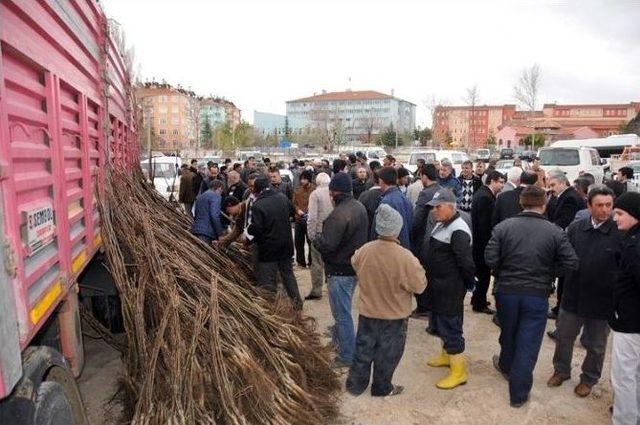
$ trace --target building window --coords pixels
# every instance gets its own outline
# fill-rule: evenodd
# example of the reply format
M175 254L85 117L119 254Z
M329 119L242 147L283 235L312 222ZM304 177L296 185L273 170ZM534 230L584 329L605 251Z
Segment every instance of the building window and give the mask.
M159 132L160 135L165 135L166 133L166 129L160 129Z
M178 129L174 129L172 132L173 135L179 135L179 131Z

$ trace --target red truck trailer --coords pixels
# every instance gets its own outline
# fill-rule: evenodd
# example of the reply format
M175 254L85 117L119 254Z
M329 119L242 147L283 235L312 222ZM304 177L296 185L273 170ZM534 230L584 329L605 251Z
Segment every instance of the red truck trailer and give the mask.
M87 422L75 379L82 370L84 359L78 305L78 278L101 247L100 224L96 195L104 183L107 163L117 167L133 167L140 163L134 106L129 78L123 59L109 33L109 23L96 0L0 0L0 225L2 238L0 242L0 424L66 424ZM55 324L59 349L42 344L41 334Z

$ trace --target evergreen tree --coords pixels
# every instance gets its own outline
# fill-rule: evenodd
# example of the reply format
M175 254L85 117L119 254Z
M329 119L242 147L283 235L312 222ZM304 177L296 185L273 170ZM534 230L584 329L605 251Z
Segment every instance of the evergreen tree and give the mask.
M212 141L213 137L213 131L210 120L208 115L206 115L200 131L200 147L209 147L209 145Z

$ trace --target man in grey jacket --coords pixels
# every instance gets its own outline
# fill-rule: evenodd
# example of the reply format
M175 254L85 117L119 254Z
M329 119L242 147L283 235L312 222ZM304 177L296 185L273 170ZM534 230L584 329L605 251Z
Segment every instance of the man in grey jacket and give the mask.
M324 266L321 255L313 243L316 236L322 233L323 224L333 209L333 205L331 199L328 186L331 178L323 172L317 175L315 180L316 184L316 188L309 197L307 227L307 232L310 242L309 247L312 261L310 269L311 273L312 288L309 295L305 297L305 300L316 300L322 298L322 287L325 279Z
M497 313L501 326L500 343L501 347L500 356L494 356L494 365L509 381L511 407L520 407L527 402L532 385L533 372L541 345L547 320L548 300L555 277L564 275L578 268L578 259L565 232L544 217L546 198L545 191L535 186L525 187L520 196L523 212L498 224L494 229L485 251L485 261L496 277L496 301Z

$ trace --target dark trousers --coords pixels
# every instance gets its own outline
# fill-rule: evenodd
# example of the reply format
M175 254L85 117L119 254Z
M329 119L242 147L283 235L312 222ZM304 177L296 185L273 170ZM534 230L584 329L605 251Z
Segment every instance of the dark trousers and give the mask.
M211 245L214 239L206 235L197 234L196 237L201 240L208 245Z
M373 364L373 379L371 389L371 396L386 396L393 390L392 377L403 355L406 339L408 319L388 320L370 318L360 315L358 321L355 353L346 383L346 388L351 394L358 395L362 394L369 384Z
M574 344L580 329L584 326L583 337L586 330L588 337L583 340L587 353L582 365L582 373L580 377L580 381L590 386L596 385L601 376L609 331L608 320L588 319L569 312L561 308L557 326L556 343L553 361L555 372L568 379L571 375L571 364Z
M430 319L430 327L436 332L443 342L443 347L447 354L453 355L462 353L465 349L465 341L463 335L463 316L453 315L445 315L432 312Z
M191 203L183 203L184 208L187 215L192 218L194 217L193 214L192 210L193 206L193 202Z
M300 296L298 285L293 270L290 258L276 262L258 262L257 267L256 278L258 285L275 294L277 289L276 284L278 272L282 279L285 290L291 299L294 306L297 310L302 310L302 300Z
M416 311L421 313L428 312L427 303L426 289L420 294L419 294L414 295L416 299L417 305Z
M496 295L497 314L502 328L499 340L501 347L499 364L501 370L509 376L509 385L511 403L521 403L527 400L532 386L533 378L533 373L542 342L548 313L548 298L525 295L498 293Z
M309 241L307 234L307 221L296 221L294 229L294 238L296 257L296 261L298 265L305 267L311 264L311 255L309 251L308 257L308 261L305 261L305 241L307 245Z
M476 286L473 292L471 299L471 304L474 310L482 310L486 308L487 304L487 294L490 282L490 276L491 278L490 270L484 262L476 262L476 275L477 279Z

